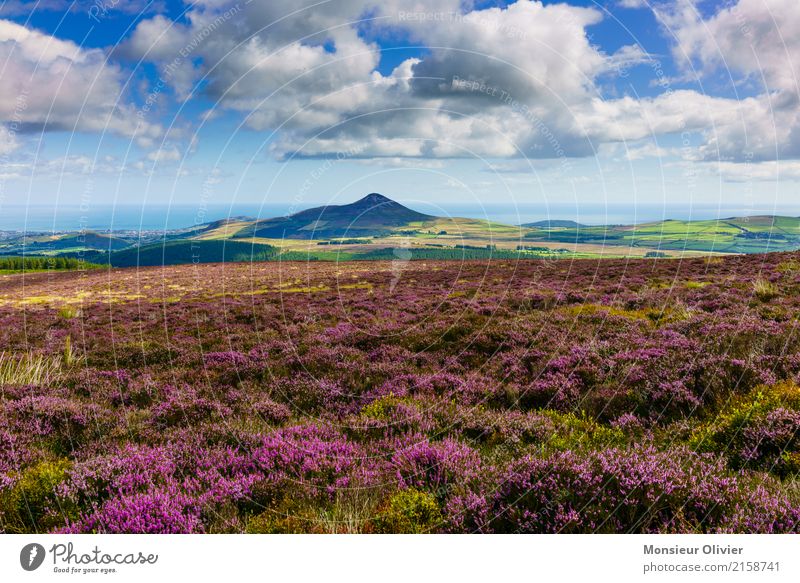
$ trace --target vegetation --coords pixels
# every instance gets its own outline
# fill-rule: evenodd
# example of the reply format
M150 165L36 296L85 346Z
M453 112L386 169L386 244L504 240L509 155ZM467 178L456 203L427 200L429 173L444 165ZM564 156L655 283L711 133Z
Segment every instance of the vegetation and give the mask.
M259 220L237 217L175 231L145 233L138 237L128 233L123 237L99 233L64 233L52 235L21 235L0 241L0 254L63 258L121 267L221 262L306 260L310 261L377 260L401 258L410 252L413 258L422 260L584 258L695 256L709 254L747 254L800 249L800 218L763 216L700 221L669 220L635 225L586 226L572 221L541 221L520 226L507 225L485 220L452 217L446 218L422 214L380 195L373 194L353 203L309 209L284 217Z
M800 274L797 254L685 259L538 261L498 260L397 262L394 255L386 262L267 262L193 265L4 279L0 297L0 342L6 351L0 361L0 530L7 532L580 532L800 532L800 344L796 316L800 309ZM449 249L460 254L500 250Z
M275 248L271 246L231 240L172 240L136 248L132 248L110 254L109 261L113 267L191 264L223 262L239 262L266 261L276 257L277 253Z
M11 385L33 385L48 384L56 379L61 369L61 360L59 356L48 356L26 353L19 356L2 352L0 356L0 387Z
M100 265L89 263L79 259L64 257L4 257L0 256L0 272L15 272L57 270L78 270L95 269L101 267Z
M764 216L697 221L668 220L637 225L601 226L547 227L541 226L526 233L524 238L532 240L585 244L593 243L612 246L647 247L659 250L719 252L726 253L758 253L762 252L800 249L800 218Z

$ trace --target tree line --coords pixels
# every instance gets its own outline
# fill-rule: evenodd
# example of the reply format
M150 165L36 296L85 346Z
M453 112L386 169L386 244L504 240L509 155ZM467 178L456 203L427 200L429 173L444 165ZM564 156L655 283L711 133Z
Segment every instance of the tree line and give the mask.
M99 267L99 265L89 263L81 259L68 257L47 257L43 256L25 257L12 257L0 257L0 271L32 271L55 270L72 270L91 269Z

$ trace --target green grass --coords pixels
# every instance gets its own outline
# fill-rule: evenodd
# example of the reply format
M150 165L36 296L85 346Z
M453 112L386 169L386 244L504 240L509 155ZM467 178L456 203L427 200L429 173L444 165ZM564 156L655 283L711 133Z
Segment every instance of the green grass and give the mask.
M698 221L668 220L631 226L594 226L574 228L531 229L525 235L525 239L531 241L554 241L567 243L589 243L635 247L643 247L677 251L686 250L710 252L747 253L800 249L800 218L786 217L752 217L747 218Z

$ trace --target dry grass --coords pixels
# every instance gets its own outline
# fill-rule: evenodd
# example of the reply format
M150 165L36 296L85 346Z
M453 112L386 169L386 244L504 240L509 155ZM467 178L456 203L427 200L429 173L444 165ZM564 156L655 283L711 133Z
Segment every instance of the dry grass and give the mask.
M36 355L29 353L20 355L18 354L0 353L0 387L11 385L47 385L57 381L62 372L81 363L85 359L72 345L71 338L67 336L62 354L57 356Z
M18 357L4 353L0 353L0 386L13 385L45 385L55 380L61 372L62 362L61 358L49 358L44 356L28 354Z
M82 312L81 308L71 305L67 305L60 307L57 313L59 318L65 320L70 320L82 316Z
M778 296L779 294L779 290L777 286L768 280L759 277L753 284L754 294L762 301L768 301Z
M332 534L358 534L366 532L371 519L375 518L379 495L374 489L360 488L353 488L339 493L332 509L320 513L318 523L320 531Z
M63 363L67 368L71 368L83 360L83 357L73 348L70 336L67 336L65 342L63 354Z

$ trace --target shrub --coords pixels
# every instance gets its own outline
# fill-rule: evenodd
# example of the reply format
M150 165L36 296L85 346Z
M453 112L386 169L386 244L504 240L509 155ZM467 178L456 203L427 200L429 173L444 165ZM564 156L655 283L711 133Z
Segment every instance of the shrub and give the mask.
M186 386L177 387L171 386L164 387L165 399L152 408L153 416L159 426L190 425L209 418L217 410L224 416L230 412L227 407L199 395L194 387Z
M454 498L448 507L449 518L455 530L507 533L518 532L535 533L716 532L720 531L769 532L776 530L796 531L800 526L800 505L764 489L762 498L750 499L746 482L727 473L720 461L676 448L668 452L659 452L651 448L638 448L633 450L612 449L580 453L569 451L542 458L532 457L516 460L498 472L499 477L480 488L464 492Z
M269 506L273 497L285 488L291 488L295 497L304 497L323 500L333 500L339 490L355 485L358 470L362 467L361 461L368 458L358 445L349 441L336 431L318 426L310 425L286 428L277 431L264 438L261 444L253 453L254 462L265 475L265 480L260 486L262 505Z
M374 521L376 532L383 533L402 533L415 534L430 533L441 527L442 521L442 515L437 501L432 494L414 489L409 489L395 492L380 510Z
M58 487L65 479L71 463L65 459L43 461L24 470L13 488L0 493L0 523L6 532L45 532L57 525L65 523L63 513L73 507L61 499L57 493Z
M430 442L426 438L410 437L406 441L412 444L405 446L400 444L392 458L392 463L400 486L406 488L414 488L431 492L440 500L447 497L451 488L454 484L471 476L480 469L480 458L476 452L466 445L451 439L447 439L441 442Z
M726 457L730 466L735 469L747 468L773 472L782 476L795 473L800 469L796 462L800 453L800 388L793 383L780 383L772 386L760 386L744 397L735 400L721 411L716 419L698 428L692 437L691 443L699 451L720 453Z
M116 497L110 500L99 509L75 522L62 531L69 533L106 533L111 534L122 533L157 534L199 533L204 531L197 502L176 488L165 488L143 493L138 493Z
M269 423L277 424L281 424L288 420L291 416L291 409L282 403L278 403L268 398L264 398L253 404L252 409L258 416Z

